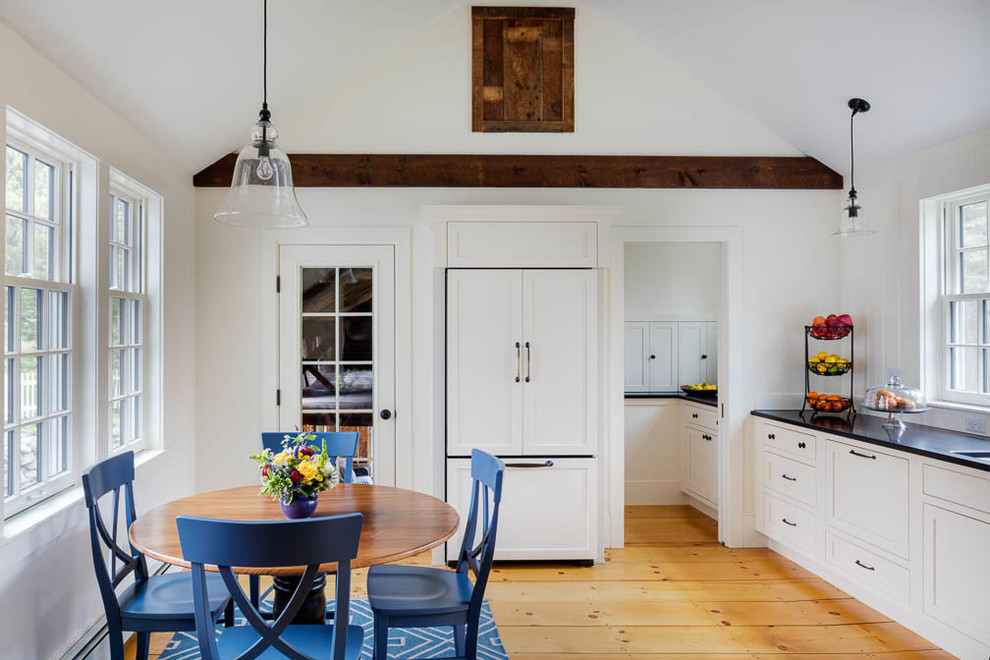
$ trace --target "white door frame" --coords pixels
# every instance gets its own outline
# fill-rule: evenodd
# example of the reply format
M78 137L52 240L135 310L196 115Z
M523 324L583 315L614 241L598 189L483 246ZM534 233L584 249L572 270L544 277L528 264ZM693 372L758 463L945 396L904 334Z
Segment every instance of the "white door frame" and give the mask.
M263 387L259 402L263 428L258 430L272 430L278 425L278 408L275 404L275 393L279 385L278 362L278 299L274 283L279 271L278 256L281 245L321 245L334 247L359 246L392 246L395 254L395 399L394 420L395 430L395 486L405 488L414 488L414 461L412 383L412 269L411 258L412 230L408 228L379 228L357 229L342 228L320 229L307 228L264 232L271 239L267 249L262 250L260 273L259 322L262 332L262 345L272 349L259 351Z
M608 428L606 456L607 494L607 547L624 547L625 430L624 421L624 251L626 242L713 242L719 244L720 282L719 356L718 367L720 430L718 470L719 540L732 547L743 546L746 537L744 503L746 472L743 429L746 415L742 385L743 361L741 316L742 308L742 235L739 227L665 226L613 226L610 233L609 286L610 301L608 345Z

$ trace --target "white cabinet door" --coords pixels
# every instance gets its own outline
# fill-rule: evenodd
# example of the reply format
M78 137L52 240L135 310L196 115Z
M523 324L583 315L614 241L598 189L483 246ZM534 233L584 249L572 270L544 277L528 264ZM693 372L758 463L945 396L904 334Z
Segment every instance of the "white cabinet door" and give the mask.
M469 456L472 447L506 455L521 455L523 450L522 429L523 408L522 403L523 336L522 319L522 270L449 270L447 285L447 455Z
M625 350L624 391L629 392L649 392L649 324L642 322L626 322L625 327L624 342Z
M926 504L923 507L924 533L924 593L923 608L925 613L960 631L973 637L985 644L990 644L990 564L987 560L987 550L990 546L990 522Z
M649 354L647 355L649 364L649 391L654 392L677 391L678 387L678 327L677 323L655 322L649 324Z
M686 427L687 445L687 490L696 496L714 505L716 501L715 492L715 435L690 427Z
M707 380L707 360L701 357L706 354L707 330L705 322L678 323L678 363L679 385L697 384Z
M523 420L523 455L592 455L597 453L598 348L597 331L597 274L589 270L525 270L523 274Z
M551 458L527 458L523 459L505 459L507 466L503 479L502 499L496 541L495 559L500 560L560 560L595 559L597 552L597 459ZM459 512L461 529L447 544L447 560L456 560L470 503L471 484L469 459L448 459L447 464L447 501Z
M908 557L910 502L910 465L907 459L858 446L826 440L827 523L848 533L904 557Z
M706 322L706 351L707 358L705 359L707 371L707 376L706 381L717 386L718 380L718 356L719 334L717 322Z

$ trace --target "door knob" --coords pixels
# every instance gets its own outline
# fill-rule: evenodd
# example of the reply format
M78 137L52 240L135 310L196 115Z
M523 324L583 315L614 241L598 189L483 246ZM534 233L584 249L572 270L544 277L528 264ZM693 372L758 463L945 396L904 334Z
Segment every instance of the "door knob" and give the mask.
M389 409L384 409L380 411L380 418L383 420L387 420L391 418L392 417L392 413Z
M653 360L657 359L656 358L656 356L654 355L650 355L650 359Z

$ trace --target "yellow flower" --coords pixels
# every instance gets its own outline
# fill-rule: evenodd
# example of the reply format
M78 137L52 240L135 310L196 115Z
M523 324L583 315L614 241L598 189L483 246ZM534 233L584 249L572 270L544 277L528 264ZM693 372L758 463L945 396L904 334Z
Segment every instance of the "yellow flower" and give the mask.
M307 482L311 482L318 473L316 466L310 461L301 461L296 468L303 476L304 480Z
M291 450L284 450L274 456L273 459L275 465L283 468L294 455Z

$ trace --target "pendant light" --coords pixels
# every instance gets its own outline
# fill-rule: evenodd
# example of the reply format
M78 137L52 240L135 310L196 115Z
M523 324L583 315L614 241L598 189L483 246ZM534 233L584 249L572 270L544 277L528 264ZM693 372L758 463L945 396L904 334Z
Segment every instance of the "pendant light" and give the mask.
M267 0L264 0L263 55L263 102L258 121L253 127L250 144L242 149L237 157L230 191L215 214L215 220L222 223L263 229L304 227L308 225L307 219L297 200L292 181L291 165L286 154L276 143L278 132L270 120L271 116L267 102Z
M857 114L868 112L871 106L866 100L859 98L853 98L848 101L848 106L851 110L850 123L850 189L848 197L848 205L844 208L839 230L832 235L842 237L862 236L875 234L876 231L868 227L864 218L861 214L862 208L857 202L857 193L854 182L855 161L854 156L854 119Z

